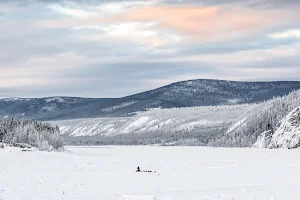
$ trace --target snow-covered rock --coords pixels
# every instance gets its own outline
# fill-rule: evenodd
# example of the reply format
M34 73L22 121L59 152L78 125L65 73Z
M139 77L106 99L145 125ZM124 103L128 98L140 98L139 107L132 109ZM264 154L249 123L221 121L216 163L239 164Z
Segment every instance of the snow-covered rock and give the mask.
M1 148L4 149L6 147L5 143L0 142L0 150Z
M272 148L281 148L279 147L288 148L296 148L300 146L300 106L296 108L291 112L282 120L281 125L272 137L269 147Z
M253 147L258 148L268 148L268 143L269 145L272 138L272 132L273 131L269 130L262 133L262 134L258 136L257 140L253 145Z
M300 147L300 106L290 112L281 122L280 126L273 135L270 130L263 133L258 137L257 142L253 145L254 147L269 148L296 148Z

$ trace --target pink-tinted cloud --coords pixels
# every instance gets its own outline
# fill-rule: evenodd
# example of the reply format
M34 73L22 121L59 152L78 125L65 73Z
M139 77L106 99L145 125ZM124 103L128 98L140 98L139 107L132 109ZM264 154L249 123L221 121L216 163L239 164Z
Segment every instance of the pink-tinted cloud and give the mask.
M146 8L131 11L115 18L116 21L154 21L159 22L160 26L175 29L181 33L201 40L214 39L220 39L220 37L224 37L228 39L228 36L232 37L236 37L239 32L247 32L259 29L270 24L283 15L283 13L279 11L253 11L243 8L237 8L229 10L219 7L195 7L187 6L185 7L144 7Z
M154 28L166 28L177 32L182 35L202 41L222 41L230 39L242 38L256 31L260 31L264 28L272 27L277 22L289 16L287 10L252 10L241 7L232 8L230 9L218 6L208 7L196 7L188 6L180 7L176 6L162 7L156 7L147 7L131 9L123 12L124 13L107 16L98 15L82 19L77 17L52 21L44 21L39 23L39 26L54 28L61 27L67 27L97 25L105 25L135 22L144 23L155 22L158 26Z

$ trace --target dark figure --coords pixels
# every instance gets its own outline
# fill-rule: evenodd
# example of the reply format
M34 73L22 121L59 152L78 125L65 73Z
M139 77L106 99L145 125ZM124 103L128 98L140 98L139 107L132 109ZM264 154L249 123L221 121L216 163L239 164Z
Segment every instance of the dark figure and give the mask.
M138 165L136 172L141 172L140 169L140 167Z

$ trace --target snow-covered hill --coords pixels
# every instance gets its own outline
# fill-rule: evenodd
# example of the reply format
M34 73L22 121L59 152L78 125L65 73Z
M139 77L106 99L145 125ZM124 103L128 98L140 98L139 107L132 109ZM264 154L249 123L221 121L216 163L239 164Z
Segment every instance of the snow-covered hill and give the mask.
M24 118L49 120L106 117L121 117L135 114L135 113L148 110L154 108L174 108L202 106L211 106L253 103L260 102L271 99L276 96L280 96L285 95L292 91L300 88L300 82L240 82L216 80L192 80L175 83L153 90L121 98L86 98L64 97L34 98L14 98L0 99L0 116L8 116L12 115Z
M257 141L254 145L254 147L267 148L296 148L300 146L300 106L299 106L289 113L281 122L281 123L280 127L276 130L274 134L273 135L271 130L270 130L261 134Z
M231 126L225 133L219 135L211 144L214 146L225 146L230 147L234 146L239 147L251 147L255 142L255 146L262 147L268 147L272 148L279 147L287 147L294 146L289 140L293 141L297 140L296 134L298 129L296 121L297 117L293 118L291 116L297 116L297 109L300 104L300 90L293 92L286 96L270 100L263 103L257 104L240 117L238 121ZM272 141L273 146L268 144Z
M50 123L59 125L62 135L79 136L90 136L98 134L107 135L113 135L131 133L147 133L159 131L167 132L184 131L188 132L201 129L201 127L220 126L220 124L229 124L236 120L241 114L252 107L252 105L245 104L247 105L230 106L206 107L183 108L161 109L153 109L149 111L140 113L135 116L116 118L90 118L70 120L54 121Z
M133 144L174 143L180 144L197 145L249 147L253 145L261 133L265 134L274 133L280 126L280 122L287 114L300 105L300 91L288 92L300 88L300 82L240 82L213 80L193 80L176 83L150 91L122 98L106 99L62 97L55 97L35 99L10 98L0 100L0 115L4 116L15 115L21 118L34 118L46 120L59 125L62 133L66 138L68 144ZM81 136L79 139L73 136ZM282 97L285 93L289 95Z
M60 128L62 134L66 136L103 136L113 138L116 140L122 139L124 143L121 144L134 144L134 140L140 140L141 144L159 143L177 141L188 139L199 139L198 143L206 144L209 138L210 138L224 130L233 123L244 113L256 105L244 104L246 105L226 106L216 106L185 108L159 109L154 109L140 113L135 116L116 118L90 118L69 120L55 121L50 122L54 125L57 124ZM103 142L104 138L97 138Z
M69 144L90 145L105 145L110 144L121 145L151 144L158 143L160 144L169 143L181 145L199 145L235 147L250 147L254 144L262 146L265 140L270 140L270 134L283 130L287 130L287 127L281 127L281 120L296 107L300 106L300 90L293 92L286 96L277 98L264 102L256 104L251 104L223 106L211 106L184 108L160 109L152 109L146 112L141 112L133 116L113 118L85 118L81 119L52 121L53 124L58 124L63 135L67 136L65 141ZM295 139L296 136L292 134L290 137ZM278 144L274 143L273 148ZM278 147L285 146L280 144Z

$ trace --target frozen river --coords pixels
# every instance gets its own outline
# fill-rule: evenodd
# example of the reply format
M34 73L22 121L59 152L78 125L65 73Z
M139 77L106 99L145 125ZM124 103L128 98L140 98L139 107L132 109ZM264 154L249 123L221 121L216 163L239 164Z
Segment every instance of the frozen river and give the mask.
M208 200L212 199L225 200L298 200L300 196L300 149L292 150L281 149L277 150L228 148L186 147L159 147L139 146L137 147L66 147L69 153L41 152L37 151L31 152L23 152L19 149L13 148L0 149L0 200L108 200L176 200L180 199L185 200ZM135 173L137 165L143 170L153 170L157 173Z

